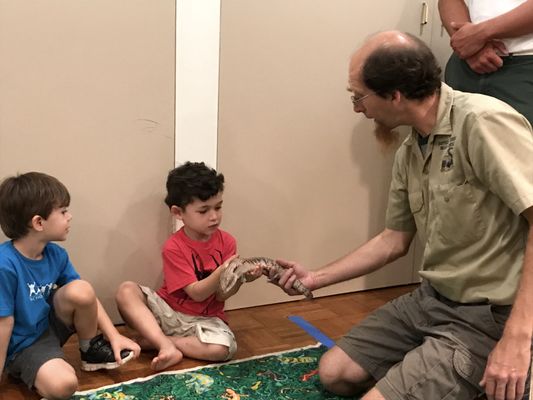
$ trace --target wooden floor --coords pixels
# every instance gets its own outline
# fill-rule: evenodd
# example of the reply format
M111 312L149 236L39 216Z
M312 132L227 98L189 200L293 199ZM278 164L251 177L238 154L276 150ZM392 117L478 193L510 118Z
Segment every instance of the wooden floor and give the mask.
M414 289L417 285L410 285L325 297L312 300L303 300L280 304L228 311L229 323L236 336L238 349L234 360L308 345L317 342L296 325L287 319L288 315L299 315L333 339L338 339L354 324L358 322L370 312L389 300ZM80 361L77 340L74 336L65 344L65 350L68 361L76 368L80 383L79 390L85 390L153 374L149 363L156 353L152 352L142 353L140 357L115 370L90 372L84 372L79 369ZM4 375L0 382L0 400L24 400L41 399L37 394L28 390L24 385ZM177 370L207 364L207 362L185 359L182 362L168 370ZM130 331L122 325L119 330L127 335Z

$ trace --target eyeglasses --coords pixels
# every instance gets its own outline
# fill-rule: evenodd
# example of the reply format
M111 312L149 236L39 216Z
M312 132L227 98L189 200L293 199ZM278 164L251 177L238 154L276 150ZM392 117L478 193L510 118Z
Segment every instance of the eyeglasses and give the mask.
M351 101L353 105L354 106L358 105L360 102L368 97L374 93L370 93L359 97L353 96L350 97Z

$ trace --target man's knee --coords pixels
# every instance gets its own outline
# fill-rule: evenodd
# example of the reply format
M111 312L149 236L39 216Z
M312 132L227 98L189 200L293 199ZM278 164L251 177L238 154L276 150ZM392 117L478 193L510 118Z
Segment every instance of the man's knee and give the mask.
M319 365L319 374L320 380L325 387L327 387L339 380L340 380L341 376L342 369L339 367L339 363L335 361L333 356L331 350L323 355L320 360Z
M368 388L371 377L362 367L353 360L342 350L336 346L323 355L319 364L319 377L322 384L328 391L343 395L359 392Z

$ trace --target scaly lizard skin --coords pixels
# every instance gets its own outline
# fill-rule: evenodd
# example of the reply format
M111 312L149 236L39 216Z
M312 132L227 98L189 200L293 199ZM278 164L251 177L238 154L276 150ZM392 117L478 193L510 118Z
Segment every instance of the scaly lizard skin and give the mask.
M278 264L275 260L269 258L263 257L241 258L237 257L231 261L227 268L223 272L220 281L220 285L222 292L228 292L238 281L242 282L246 281L245 274L258 266L262 267L262 273L268 277L274 282L278 281L285 269ZM313 298L313 295L309 289L304 286L302 282L296 279L292 286L299 293L309 299Z

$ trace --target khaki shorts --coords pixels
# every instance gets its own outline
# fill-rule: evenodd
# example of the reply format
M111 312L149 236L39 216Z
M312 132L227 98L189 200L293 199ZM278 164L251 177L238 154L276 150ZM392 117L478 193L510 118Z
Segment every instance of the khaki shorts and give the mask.
M173 310L166 302L151 289L147 287L138 285L146 297L148 306L154 315L163 332L168 336L177 336L181 337L192 336L196 336L202 343L211 344L218 344L228 347L228 355L226 360L231 359L237 350L237 346L234 334L226 323L217 317L211 317L193 316Z
M474 399L482 394L482 389L479 385L485 369L487 358L502 334L511 306L492 306L488 304L464 304L456 303L439 295L427 282L423 282L419 288L384 305L351 330L336 344L377 381L376 387L386 400L418 399L422 400L457 399Z

